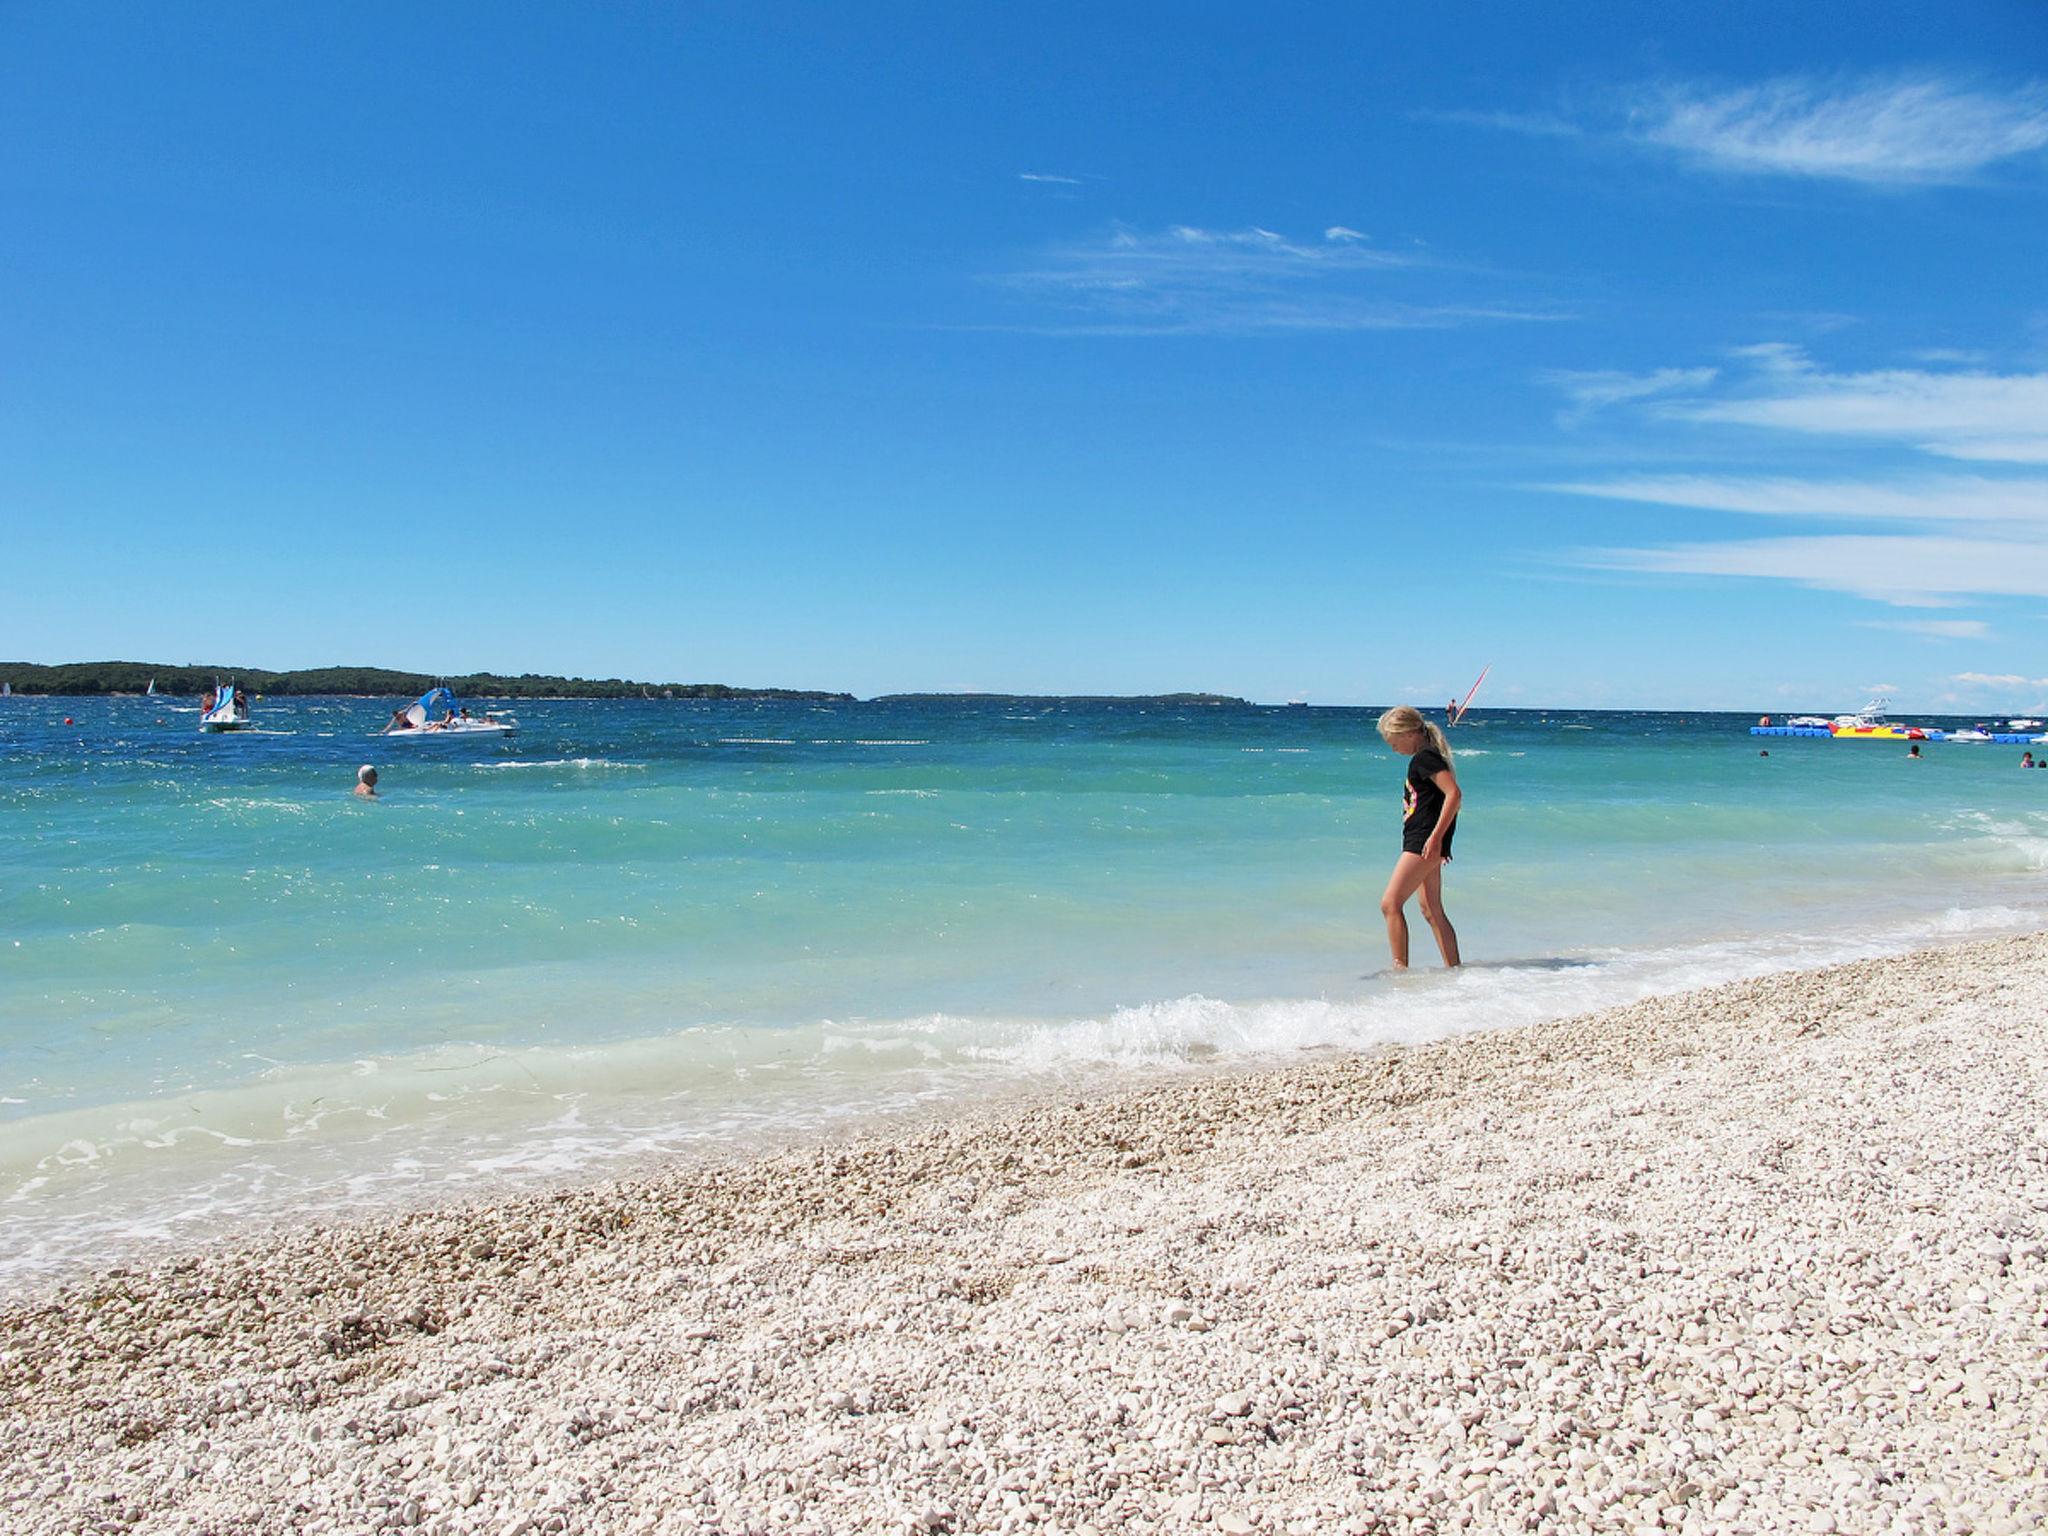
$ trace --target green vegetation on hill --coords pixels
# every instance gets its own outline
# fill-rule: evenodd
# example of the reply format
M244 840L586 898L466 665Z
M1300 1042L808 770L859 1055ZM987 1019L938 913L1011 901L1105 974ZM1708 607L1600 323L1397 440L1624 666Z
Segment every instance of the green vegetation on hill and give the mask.
M200 695L217 683L232 680L251 693L273 695L417 696L436 684L445 684L460 696L482 698L619 698L847 700L851 694L768 688L736 688L721 684L660 684L614 679L580 679L535 674L438 676L379 668L335 667L288 671L226 666L184 666L108 661L45 666L22 662L0 662L0 677L18 694L61 695L142 694L153 680L159 694Z

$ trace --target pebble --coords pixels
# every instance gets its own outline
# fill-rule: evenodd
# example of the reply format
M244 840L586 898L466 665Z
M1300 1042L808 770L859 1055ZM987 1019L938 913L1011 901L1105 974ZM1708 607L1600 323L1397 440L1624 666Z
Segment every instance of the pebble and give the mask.
M1421 1536L1506 1530L1942 1532L2041 1530L2048 1499L2048 1179L2035 1086L2048 1079L2048 940L2028 937L1775 977L1576 1019L1233 1077L1214 1072L1084 1102L1021 1104L890 1134L360 1226L327 1224L86 1279L0 1309L0 1528L13 1536L120 1530L620 1536L666 1531L1189 1532Z

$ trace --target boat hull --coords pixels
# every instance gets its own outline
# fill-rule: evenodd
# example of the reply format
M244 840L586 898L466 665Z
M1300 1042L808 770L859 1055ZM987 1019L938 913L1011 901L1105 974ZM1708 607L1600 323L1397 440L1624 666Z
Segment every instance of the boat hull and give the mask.
M427 739L436 740L471 738L506 737L516 733L515 725L471 723L436 727L423 727L404 730L386 730L379 738L394 741Z

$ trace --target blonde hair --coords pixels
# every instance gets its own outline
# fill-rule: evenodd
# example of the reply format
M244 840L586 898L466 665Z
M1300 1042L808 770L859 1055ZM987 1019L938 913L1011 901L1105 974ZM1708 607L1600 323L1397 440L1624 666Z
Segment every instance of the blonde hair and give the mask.
M1449 763L1452 756L1451 748L1443 730L1416 708L1404 705L1388 709L1379 718L1377 724L1378 733L1391 744L1394 736L1417 732L1423 734L1431 747Z

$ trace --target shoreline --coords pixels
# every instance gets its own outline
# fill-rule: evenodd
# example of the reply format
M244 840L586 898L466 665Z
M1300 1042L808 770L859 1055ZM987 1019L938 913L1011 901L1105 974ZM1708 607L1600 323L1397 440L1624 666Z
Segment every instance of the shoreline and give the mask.
M2048 1159L2041 1127L2048 1075L2048 936L2033 935L1740 982L1574 1018L1388 1051L945 1119L926 1127L485 1205L283 1233L144 1271L113 1270L0 1309L0 1506L10 1530L365 1530L1314 1530L1573 1529L1856 1530L2035 1529L2048 1507Z
M536 1130L537 1118L416 1127L404 1159L412 1173L369 1193L334 1188L343 1175L330 1167L325 1185L293 1188L291 1165L276 1160L260 1171L283 1191L241 1208L195 1216L183 1192L223 1176L223 1162L184 1163L179 1173L144 1169L126 1177L151 1183L121 1190L116 1223L98 1230L84 1224L55 1259L40 1250L64 1222L62 1212L0 1224L21 1239L12 1264L0 1256L0 1308L24 1304L113 1269L144 1273L210 1252L249 1246L310 1203L322 1207L332 1225L368 1229L413 1216L446 1216L715 1166L734 1166L876 1138L899 1138L950 1125L998 1124L1049 1103L1090 1104L1217 1078L1255 1077L1304 1065L1423 1047L1471 1034L1591 1016L1655 997L2033 932L2009 927L1973 937L1838 934L1768 960L1768 969L1695 981L1668 991L1633 981L1616 996L1569 1000L1544 996L1554 968L1542 961L1507 994L1466 1004L1456 1020L1436 1016L1454 976L1427 963L1403 980L1412 1021L1400 1035L1360 1039L1355 1031L1325 1029L1320 1037L1248 1051L1206 1038L1184 1041L1181 1051L1144 1059L1084 1057L1064 1068L909 1088L899 1083L823 1112L798 1089L779 1100L746 1100L757 1113L747 1125L737 1122L738 1098L705 1097L665 1142L654 1144L644 1128L623 1139L647 1143L633 1150L587 1149L583 1160L561 1166L450 1179L450 1152L507 1154ZM8 1151L9 1132L37 1130L47 1147L105 1137L110 1118L130 1140L148 1141L180 1118L216 1129L229 1165L266 1133L217 1105L202 1107L189 1092L164 1099L118 1099L0 1125L0 1151ZM296 1101L329 1098L362 1063L302 1063L302 1076L222 1085L208 1093ZM380 1079L412 1083L415 1093L445 1092L444 1075L466 1065L487 1068L509 1054L500 1046L475 1063L443 1059L437 1046L418 1058L381 1061ZM1273 1010L1329 1006L1326 999L1263 998L1224 1003L1193 996L1173 1003L1218 1007L1250 1021ZM520 1077L540 1076L580 1101L593 1084L559 1077L567 1062L526 1063L544 1045L511 1049ZM603 1049L661 1053L649 1072L665 1070L678 1046L674 1036L608 1042ZM48 1199L41 1175L21 1183L23 1201ZM1357 1006L1377 1022L1402 993ZM98 1205L73 1213L84 1223L115 1208ZM327 1150L345 1160L356 1154L344 1141ZM1465 976L1485 975L1496 965L1479 961ZM588 1047L565 1047L573 1060Z

